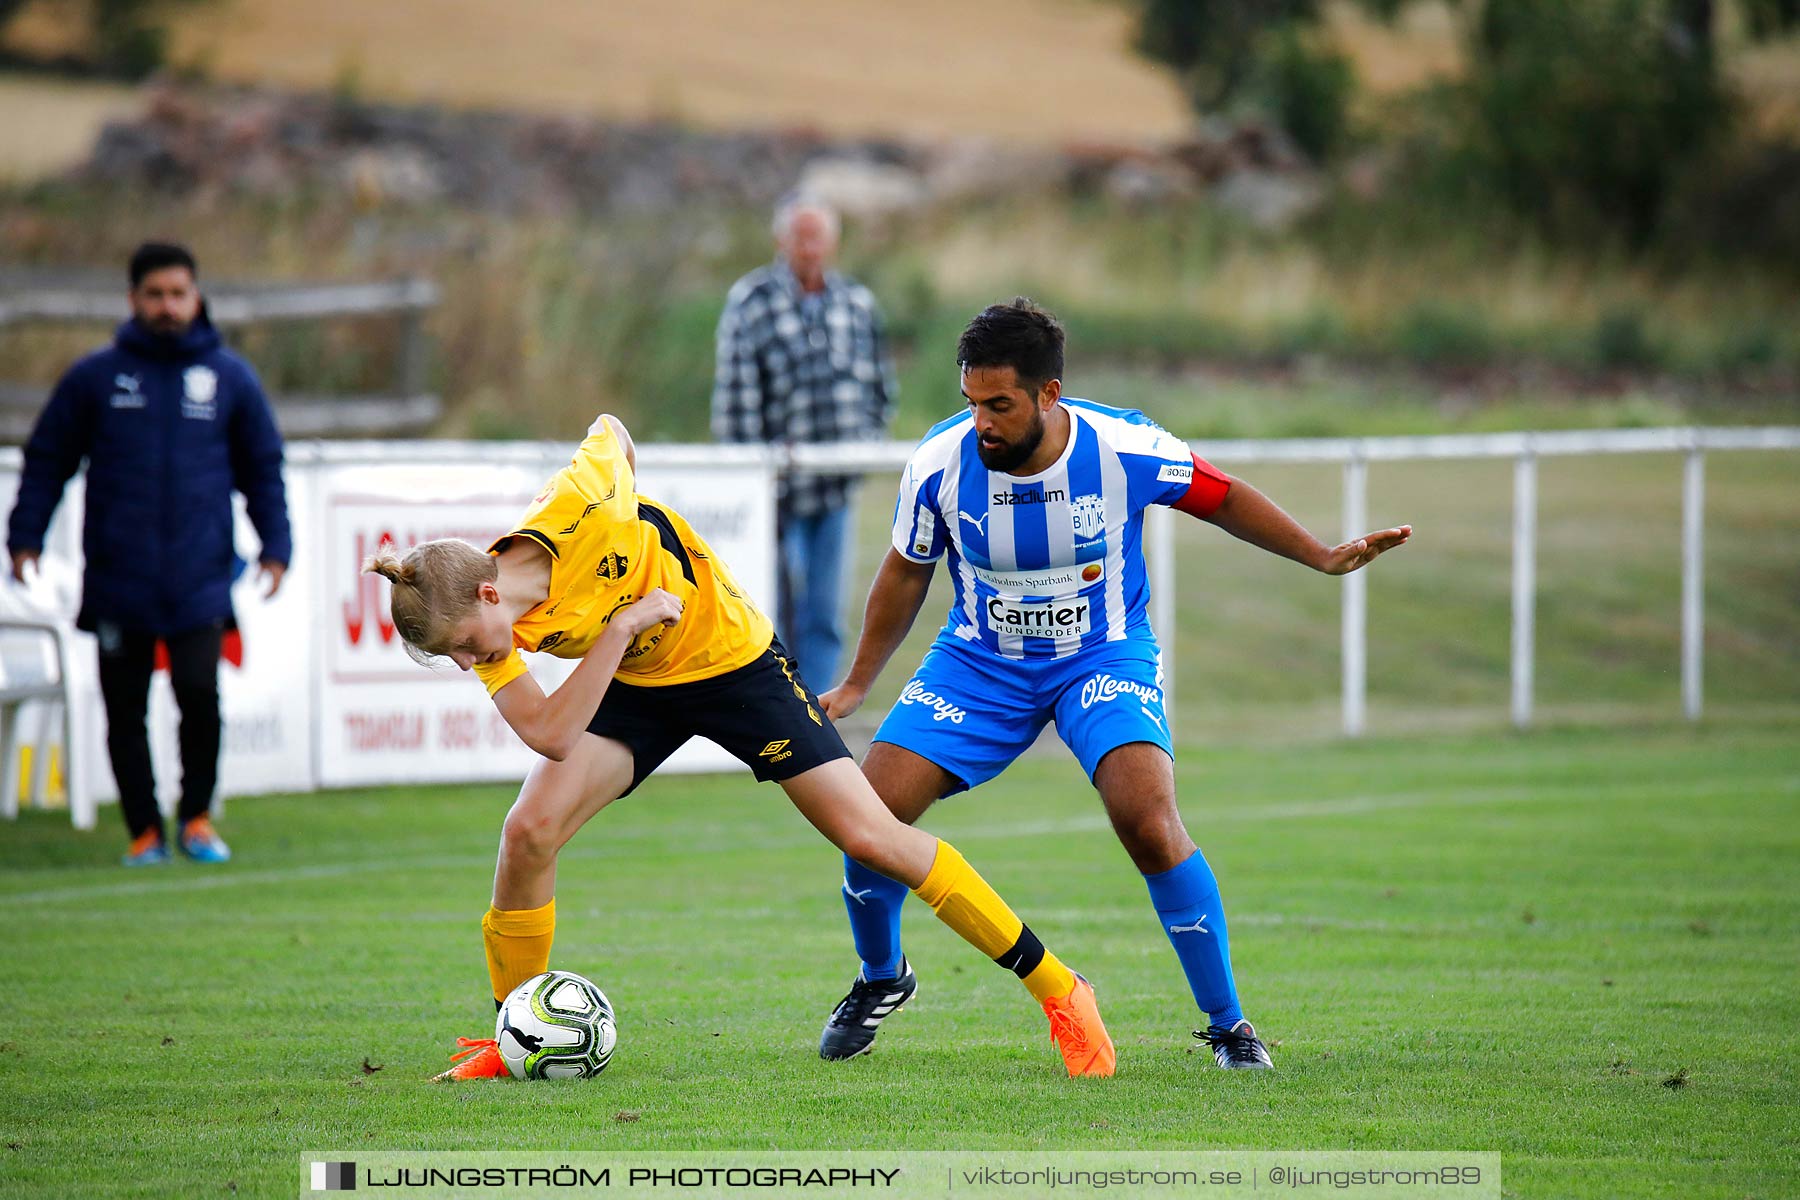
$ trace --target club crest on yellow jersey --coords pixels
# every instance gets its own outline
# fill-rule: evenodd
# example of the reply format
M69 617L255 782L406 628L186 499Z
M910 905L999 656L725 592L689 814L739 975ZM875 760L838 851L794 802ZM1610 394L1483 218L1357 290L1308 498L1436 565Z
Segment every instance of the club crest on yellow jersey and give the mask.
M489 546L492 553L503 553L510 539L523 536L541 544L552 557L550 589L544 604L513 623L514 645L576 659L585 654L617 613L653 588L666 587L683 603L683 617L676 626L658 625L637 634L625 652L616 673L646 687L712 677L747 664L769 647L773 629L681 515L635 493L635 474L620 442L606 422L597 422L570 461L540 493L514 530ZM492 694L529 670L522 657L515 653L502 662L477 664L477 673Z
M629 558L610 550L600 560L595 569L596 576L611 581L617 581L625 576L629 568Z

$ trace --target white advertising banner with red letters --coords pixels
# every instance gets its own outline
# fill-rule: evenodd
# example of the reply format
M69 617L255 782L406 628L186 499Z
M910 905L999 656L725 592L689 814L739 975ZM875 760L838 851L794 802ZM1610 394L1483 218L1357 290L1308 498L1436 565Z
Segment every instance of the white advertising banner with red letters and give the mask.
M388 618L388 582L361 572L362 563L385 539L403 551L418 541L459 536L483 547L507 530L573 449L561 444L440 443L291 444L286 482L296 552L281 592L267 601L253 562L233 588L239 635L228 642L219 677L225 724L220 790L223 795L395 783L522 779L536 758L502 721L478 680L446 662L424 667L408 657ZM677 508L730 566L751 597L774 616L775 580L774 474L762 456L733 448L640 446L639 491ZM0 612L72 621L79 601L81 486L75 480L53 525L41 582L29 591L10 584ZM106 757L91 637L74 643L78 747L97 795L116 796ZM177 713L163 674L152 691L150 722L160 793L170 805L178 791ZM696 740L671 759L665 770L730 770L740 766L714 744ZM532 671L548 691L575 665L548 655L527 655ZM17 457L0 464L0 493L9 503L17 488ZM239 503L238 546L248 559L259 543Z
M290 468L287 474L288 503L295 539L293 560L275 597L265 598L267 586L254 559L261 545L238 497L236 542L241 556L251 560L233 588L233 609L239 626L237 642L225 645L219 676L224 721L220 789L226 795L310 790L317 785L313 769L316 756L311 697L312 635L295 631L309 630L313 622L307 583L320 564L319 547L305 537L305 513L310 511L314 481L309 470ZM176 709L165 676L159 675L153 693L153 750L166 806L178 799L179 758ZM110 780L110 771L102 764L90 776Z
M416 543L446 537L459 537L484 548L504 533L541 487L545 470L471 463L451 472L437 465L321 465L315 476L319 489L317 536L327 559L319 576L322 643L319 647L319 784L330 787L364 783L522 778L535 757L506 726L474 676L443 660L425 667L408 657L388 614L389 583L360 569L365 559L386 542L403 554ZM565 676L564 663L534 661L533 672L548 691Z
M509 530L552 473L567 462L566 448L531 459L495 462L472 455L458 462L319 463L314 470L316 529L325 564L317 574L319 597L317 776L320 787L393 782L521 779L537 758L502 721L477 678L445 662L423 667L408 657L388 618L388 582L361 571L362 562L385 540L403 551L420 541L455 536L483 547ZM763 465L700 467L659 464L653 447L641 452L639 490L674 505L734 568L759 603L773 598L773 478ZM694 742L673 757L665 770L730 769L736 762L710 743ZM549 655L527 655L533 674L547 691L562 681L575 664Z

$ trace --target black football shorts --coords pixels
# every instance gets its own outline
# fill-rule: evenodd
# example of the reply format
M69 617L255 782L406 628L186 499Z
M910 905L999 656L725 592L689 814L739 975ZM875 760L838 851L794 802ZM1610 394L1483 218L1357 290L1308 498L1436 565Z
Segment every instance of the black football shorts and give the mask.
M634 771L627 795L688 740L696 735L713 740L751 768L759 781L783 781L829 761L852 757L778 638L754 661L716 677L664 686L640 686L613 679L587 729L591 733L624 743L633 753Z

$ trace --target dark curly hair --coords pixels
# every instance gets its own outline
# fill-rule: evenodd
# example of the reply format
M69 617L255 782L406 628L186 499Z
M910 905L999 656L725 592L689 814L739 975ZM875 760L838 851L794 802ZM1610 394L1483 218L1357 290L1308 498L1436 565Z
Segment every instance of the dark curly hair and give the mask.
M192 275L198 276L197 265L192 253L184 246L172 243L146 242L139 246L129 259L128 272L131 287L136 288L148 274L165 268L178 266L187 268Z
M990 305L967 325L959 340L957 352L961 369L1012 366L1022 386L1035 393L1051 380L1061 378L1064 364L1065 331L1054 315L1022 295L1005 304Z

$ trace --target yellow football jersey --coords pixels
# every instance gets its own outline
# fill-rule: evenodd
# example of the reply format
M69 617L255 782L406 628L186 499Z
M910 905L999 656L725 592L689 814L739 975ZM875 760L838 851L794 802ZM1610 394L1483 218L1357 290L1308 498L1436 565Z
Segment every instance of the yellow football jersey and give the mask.
M747 599L723 563L678 513L635 492L635 478L619 438L603 418L593 424L570 464L557 473L527 511L519 526L488 549L496 555L515 538L528 537L548 550L552 560L548 598L513 625L514 652L502 662L474 666L491 695L528 670L518 649L547 652L563 658L580 658L592 646L614 614L659 586L683 601L683 619L672 628L660 624L636 636L615 674L639 686L669 685L713 677L748 664L769 647L774 633L769 619Z

